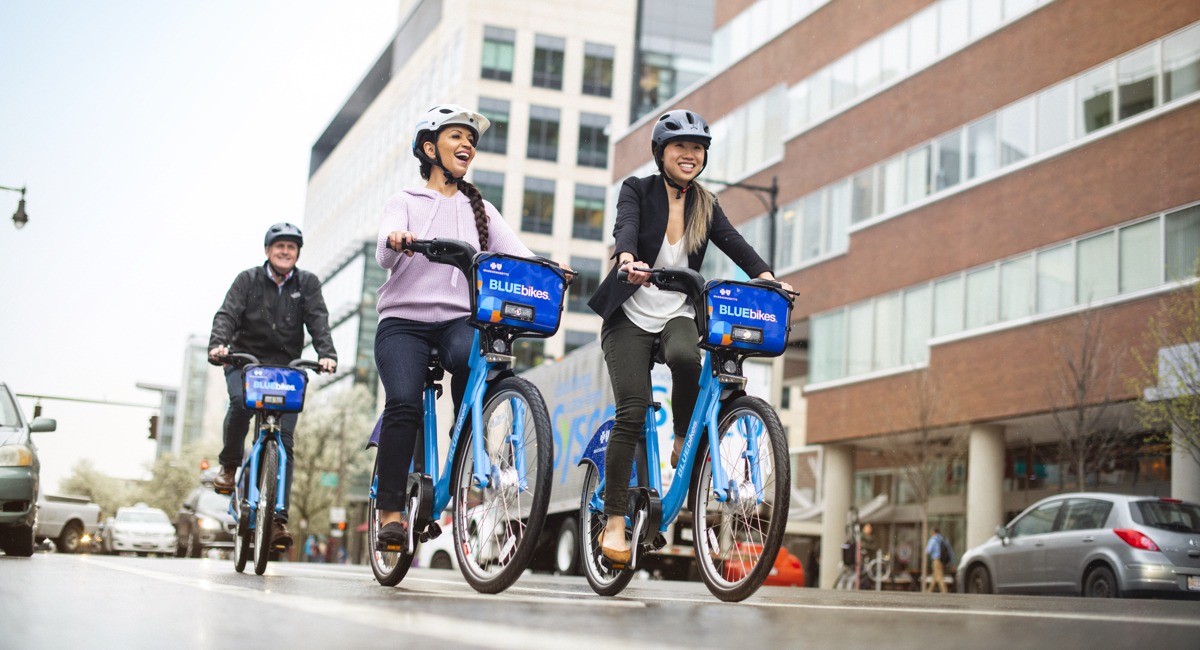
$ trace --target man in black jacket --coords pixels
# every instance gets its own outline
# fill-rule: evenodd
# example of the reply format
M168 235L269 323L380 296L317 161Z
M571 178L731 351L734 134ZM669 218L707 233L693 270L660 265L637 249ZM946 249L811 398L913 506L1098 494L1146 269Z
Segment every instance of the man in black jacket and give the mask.
M209 347L209 361L218 365L220 356L233 352L252 353L262 364L285 365L302 354L305 326L311 337L322 373L336 370L336 356L319 279L313 274L295 267L304 239L301 230L289 223L277 223L267 231L264 241L267 262L241 272L235 279L213 321ZM224 445L219 457L221 469L213 488L220 493L233 492L236 471L243 459L244 443L252 415L244 406L242 369L227 365L225 372L230 403L224 423ZM293 434L299 415L291 413L283 415L280 422L283 445L288 458L284 496L285 510L275 518L272 534L272 545L291 545L292 539L285 525L292 478Z

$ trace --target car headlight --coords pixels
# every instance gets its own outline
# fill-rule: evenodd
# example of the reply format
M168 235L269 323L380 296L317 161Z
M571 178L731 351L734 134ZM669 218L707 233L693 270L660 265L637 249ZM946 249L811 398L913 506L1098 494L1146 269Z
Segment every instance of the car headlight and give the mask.
M33 462L33 453L31 448L25 445L20 444L0 446L0 467L12 467L31 466Z
M198 525L201 529L214 531L222 529L219 521L210 517L201 517L196 520Z

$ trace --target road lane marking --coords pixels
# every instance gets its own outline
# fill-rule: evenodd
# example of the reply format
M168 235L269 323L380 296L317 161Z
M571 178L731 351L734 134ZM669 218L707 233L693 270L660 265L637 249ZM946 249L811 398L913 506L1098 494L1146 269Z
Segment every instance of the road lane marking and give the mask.
M106 568L160 581L259 602L274 607L282 606L300 612L332 617L340 621L411 635L459 643L468 642L489 647L523 650L530 648L557 650L566 647L610 648L616 650L626 650L629 646L629 639L608 640L601 636L491 623L426 613L392 609L358 603L352 604L335 601L216 583L208 579L170 574L85 556L80 559ZM674 646L650 644L639 640L638 647L667 648ZM565 601L560 598L552 600L561 605ZM413 595L426 596L425 591Z

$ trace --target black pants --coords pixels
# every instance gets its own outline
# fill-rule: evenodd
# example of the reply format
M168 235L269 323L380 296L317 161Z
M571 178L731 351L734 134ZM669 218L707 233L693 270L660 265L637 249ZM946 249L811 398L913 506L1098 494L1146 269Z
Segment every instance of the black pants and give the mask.
M379 323L375 340L375 358L386 399L377 451L378 467L377 508L384 511L400 511L404 509L404 493L417 439L423 428L423 394L430 350L438 346L442 367L451 374L451 392L456 418L467 384L474 331L464 318L436 323L431 323L388 317Z
M230 366L225 369L227 388L230 402L224 422L223 435L224 446L218 457L219 463L225 467L238 467L243 462L245 438L254 414L245 408L244 387L244 374L242 369ZM284 510L276 515L276 519L287 522L293 471L293 434L298 421L298 413L288 413L280 417L281 438L287 459L285 477L284 502Z
M621 308L603 325L601 335L602 346L613 389L615 402L615 420L605 458L605 514L624 516L627 509L628 489L637 442L641 436L651 398L650 364L653 340L661 335L663 355L671 371L673 384L671 404L674 433L678 438L684 436L698 396L701 367L701 354L698 345L698 334L694 318L680 317L669 321L661 334L647 332L629 320Z

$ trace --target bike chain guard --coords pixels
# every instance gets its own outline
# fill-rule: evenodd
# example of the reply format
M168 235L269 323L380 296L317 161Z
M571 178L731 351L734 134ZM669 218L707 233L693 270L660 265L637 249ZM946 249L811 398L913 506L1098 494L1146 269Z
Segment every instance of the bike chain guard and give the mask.
M645 487L630 487L629 492L629 503L628 512L633 513L633 529L631 537L631 558L626 570L637 570L641 555L661 548L662 545L656 546L662 514L661 500L655 490Z
M408 477L408 485L405 493L409 495L409 512L408 545L406 552L411 553L415 550L415 541L427 541L426 529L430 524L433 509L434 493L431 475L410 473ZM421 530L420 535L415 532ZM438 525L434 521L433 525Z

